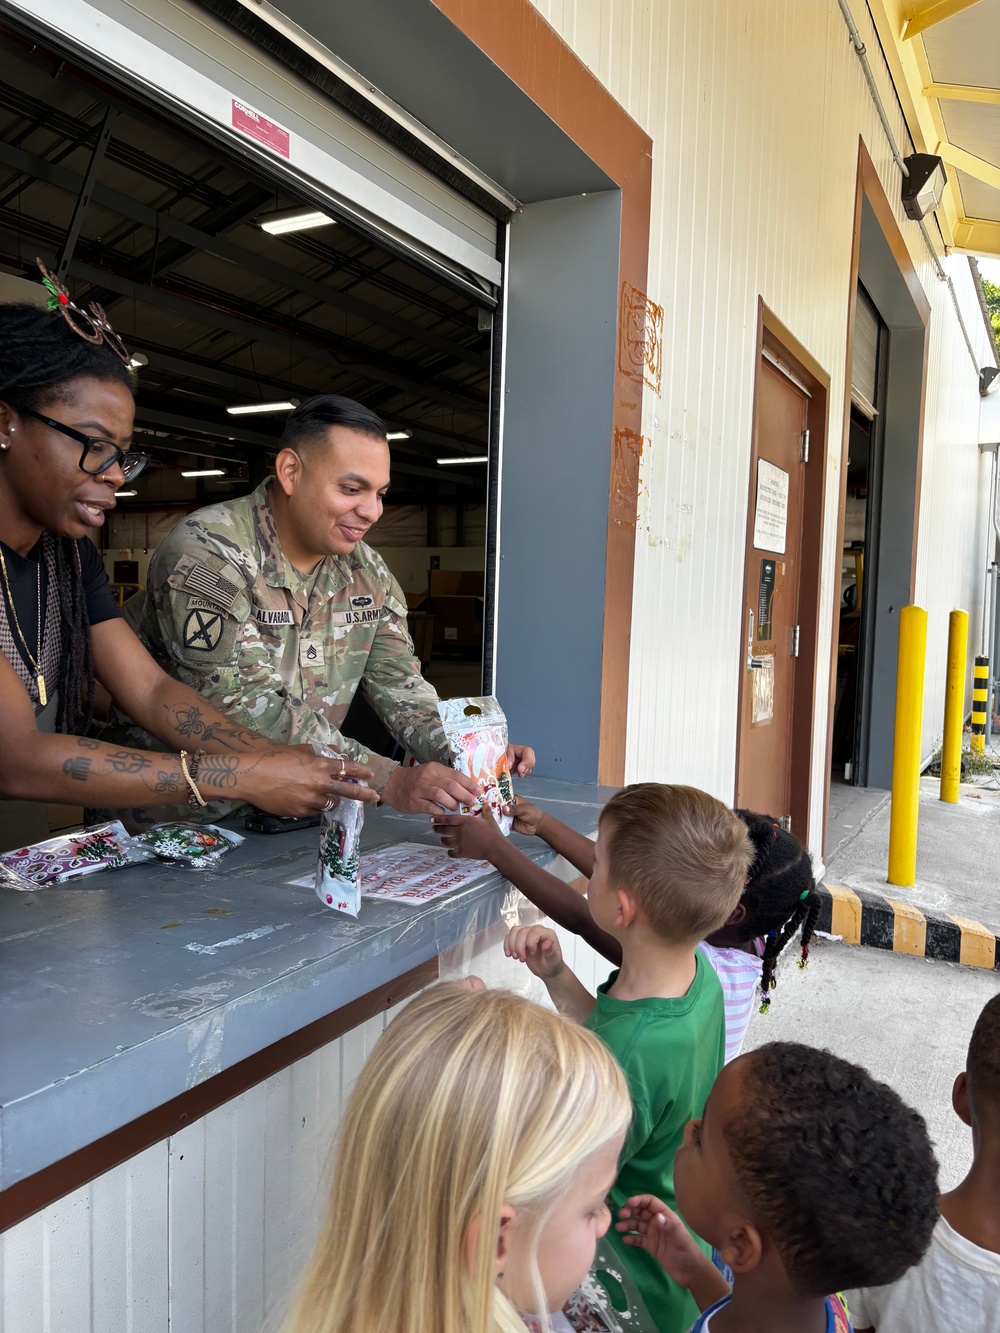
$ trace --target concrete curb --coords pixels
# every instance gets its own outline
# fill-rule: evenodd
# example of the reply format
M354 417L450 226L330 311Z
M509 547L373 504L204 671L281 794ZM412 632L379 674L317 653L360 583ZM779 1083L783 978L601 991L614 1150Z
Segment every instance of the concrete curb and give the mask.
M1000 971L1000 938L979 922L951 915L930 916L912 904L865 891L822 883L817 886L821 900L817 928L842 937L845 942L988 969Z

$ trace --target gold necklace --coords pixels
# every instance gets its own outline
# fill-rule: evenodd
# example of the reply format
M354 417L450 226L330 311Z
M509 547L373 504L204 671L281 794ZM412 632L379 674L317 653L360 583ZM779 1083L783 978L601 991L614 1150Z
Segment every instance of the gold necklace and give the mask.
M41 671L39 663L31 654L19 623L9 582L5 558L0 547L0 562L7 599L14 625L26 659L35 674L40 703L44 709L47 704L47 692L44 676ZM42 655L42 639L43 631L41 597L41 559L45 559L42 552L37 569L37 648L39 660Z

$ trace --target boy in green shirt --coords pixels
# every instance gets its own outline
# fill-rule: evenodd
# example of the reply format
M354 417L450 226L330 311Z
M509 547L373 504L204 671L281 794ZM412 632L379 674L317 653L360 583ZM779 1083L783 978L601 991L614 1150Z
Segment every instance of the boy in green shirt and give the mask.
M635 1111L609 1202L614 1217L630 1196L652 1192L674 1207L673 1161L688 1121L701 1115L711 1087L725 1060L723 993L713 969L695 945L730 918L745 885L753 853L744 825L732 811L704 792L688 787L646 783L624 788L602 810L588 899L594 922L620 940L623 963L593 997L565 965L555 931L546 927L516 927L508 934L504 952L522 961L543 981L556 1008L596 1032L616 1056L628 1080ZM659 1333L686 1333L699 1314L693 1301L645 1251L630 1247L612 1230L607 1237L636 1284Z

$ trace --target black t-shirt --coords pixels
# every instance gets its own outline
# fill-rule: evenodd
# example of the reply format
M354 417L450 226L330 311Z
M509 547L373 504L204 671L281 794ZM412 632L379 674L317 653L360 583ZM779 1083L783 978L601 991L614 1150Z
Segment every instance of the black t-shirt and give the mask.
M39 629L38 602L38 571L41 564L41 618L44 625L48 591L48 576L40 541L25 557L1 542L14 611L30 652L37 660ZM93 542L85 537L77 540L90 626L120 616L99 552ZM24 657L23 649L14 628L5 586L3 593L14 639L20 655Z

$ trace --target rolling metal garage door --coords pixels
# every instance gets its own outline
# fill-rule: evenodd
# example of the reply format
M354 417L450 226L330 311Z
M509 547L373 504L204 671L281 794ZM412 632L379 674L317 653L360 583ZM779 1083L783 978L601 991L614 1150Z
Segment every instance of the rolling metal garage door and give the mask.
M378 233L384 241L443 271L490 302L502 275L497 256L497 220L365 126L283 64L206 10L180 0L145 0L142 8L117 0L0 0L0 12L6 12L55 46L97 68L211 136L223 138L259 160L320 205Z

